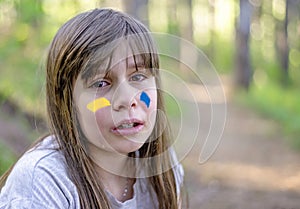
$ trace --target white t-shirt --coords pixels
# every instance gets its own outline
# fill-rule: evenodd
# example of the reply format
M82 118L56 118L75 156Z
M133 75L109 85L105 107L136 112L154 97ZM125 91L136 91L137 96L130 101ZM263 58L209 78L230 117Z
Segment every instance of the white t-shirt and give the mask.
M50 136L43 140L41 144L36 148L25 153L16 164L0 193L0 209L10 209L14 208L23 209L39 209L43 208L52 209L62 209L66 208L71 209L80 209L80 203L76 187L69 177L67 171L64 157L61 152L56 149L56 142L54 138ZM112 208L117 209L132 209L136 208L143 209L151 209L158 208L158 202L155 192L146 179L142 178L138 178L134 185L134 194L133 198L123 202L118 201L114 196L107 192L108 199L110 200ZM173 169L175 176L177 187L180 188L183 182L183 167L178 163ZM176 192L180 192L178 188Z

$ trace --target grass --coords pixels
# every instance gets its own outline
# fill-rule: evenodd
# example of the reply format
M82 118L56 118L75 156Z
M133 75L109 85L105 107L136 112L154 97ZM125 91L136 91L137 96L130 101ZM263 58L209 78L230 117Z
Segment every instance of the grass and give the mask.
M284 132L290 141L293 147L300 150L300 141L299 137L300 133L300 100L299 93L296 87L288 87L284 88L279 85L272 82L267 82L266 84L260 87L253 85L248 93L243 92L238 95L238 101L247 106L255 109L261 114L265 116L273 119L278 122L281 126Z

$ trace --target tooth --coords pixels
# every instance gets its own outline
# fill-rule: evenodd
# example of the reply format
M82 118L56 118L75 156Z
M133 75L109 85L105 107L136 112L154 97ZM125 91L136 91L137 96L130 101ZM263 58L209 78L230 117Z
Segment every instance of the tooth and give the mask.
M132 123L128 124L121 124L118 128L122 129L127 128L131 128L135 125Z

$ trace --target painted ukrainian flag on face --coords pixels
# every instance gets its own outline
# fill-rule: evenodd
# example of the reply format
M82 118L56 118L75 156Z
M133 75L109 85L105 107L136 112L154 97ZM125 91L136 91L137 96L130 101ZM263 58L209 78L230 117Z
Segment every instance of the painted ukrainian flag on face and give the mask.
M96 112L98 110L111 105L110 101L107 99L103 97L96 99L93 101L87 104L87 109L88 109L93 112ZM146 92L142 92L140 96L140 101L144 102L147 108L149 108L150 104L150 98Z
M93 101L87 104L87 109L88 109L93 112L96 112L98 110L111 105L110 101L107 99L103 97L96 99Z
M143 91L140 96L140 101L144 102L147 107L148 109L150 105L150 98L147 93Z

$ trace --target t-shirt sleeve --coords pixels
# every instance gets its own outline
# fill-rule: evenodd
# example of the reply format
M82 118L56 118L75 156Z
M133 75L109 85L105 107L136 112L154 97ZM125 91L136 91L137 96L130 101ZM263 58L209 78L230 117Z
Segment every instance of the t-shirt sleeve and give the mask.
M51 206L46 206L45 204L41 204L37 202L35 203L33 203L31 199L17 199L10 202L5 205L1 205L0 208L3 209L36 209L46 208L47 209L55 209Z
M177 158L176 153L173 148L170 148L170 150L171 162L173 166L173 170L176 183L176 188L177 194L179 197L181 190L182 186L183 188L184 178L184 171L183 167L180 163Z

